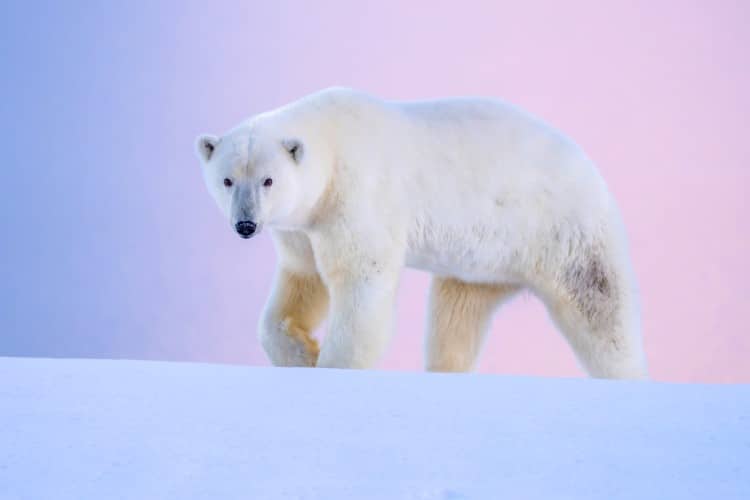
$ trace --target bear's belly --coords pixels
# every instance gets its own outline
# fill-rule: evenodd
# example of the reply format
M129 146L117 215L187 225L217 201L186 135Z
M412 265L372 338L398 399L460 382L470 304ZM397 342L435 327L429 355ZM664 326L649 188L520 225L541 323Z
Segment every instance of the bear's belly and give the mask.
M513 239L501 226L491 227L481 225L461 226L438 225L422 220L415 223L409 233L406 260L406 266L443 276L450 276L469 282L483 283L490 282L519 283L523 280L518 263L519 253L513 251Z

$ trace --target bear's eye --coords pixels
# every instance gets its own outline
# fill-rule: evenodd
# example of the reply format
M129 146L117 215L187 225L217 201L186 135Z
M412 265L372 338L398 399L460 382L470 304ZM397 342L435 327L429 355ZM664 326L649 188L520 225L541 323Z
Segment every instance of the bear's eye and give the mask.
M226 177L223 181L224 186L229 187L230 187L233 185L233 181L231 179L227 178Z
M265 187L269 187L273 184L273 180L270 178L266 178L263 183L263 184Z

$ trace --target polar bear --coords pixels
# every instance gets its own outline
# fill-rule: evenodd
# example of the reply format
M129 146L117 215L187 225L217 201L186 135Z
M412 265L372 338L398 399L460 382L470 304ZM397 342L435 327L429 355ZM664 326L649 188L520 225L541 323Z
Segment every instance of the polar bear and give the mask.
M388 101L350 89L332 87L279 108L250 118L221 137L201 135L195 143L208 189L240 237L248 238L268 228L278 254L275 282L259 323L259 338L273 365L354 368L372 368L384 351L392 330L394 302L401 269L406 265L432 273L425 352L426 370L457 372L473 369L496 307L526 288L541 299L585 370L593 377L646 379L647 371L642 345L636 285L628 254L626 236L616 204L593 163L575 143L543 121L512 105L496 99L466 97L412 102ZM320 347L311 333L328 314L328 331Z

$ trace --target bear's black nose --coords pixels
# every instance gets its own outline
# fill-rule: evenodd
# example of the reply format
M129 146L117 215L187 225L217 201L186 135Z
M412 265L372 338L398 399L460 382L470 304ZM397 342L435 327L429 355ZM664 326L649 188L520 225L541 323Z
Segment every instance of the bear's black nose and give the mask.
M244 238L248 238L255 232L256 228L256 224L251 221L238 221L235 226L237 233Z

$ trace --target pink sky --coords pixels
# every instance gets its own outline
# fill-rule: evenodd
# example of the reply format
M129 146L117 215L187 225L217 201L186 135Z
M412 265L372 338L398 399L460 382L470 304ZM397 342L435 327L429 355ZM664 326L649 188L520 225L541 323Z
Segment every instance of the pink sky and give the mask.
M327 86L345 85L397 100L462 95L500 96L532 112L570 135L596 161L623 211L642 297L643 331L652 377L661 381L750 382L750 333L747 325L750 234L747 213L750 147L750 4L746 1L499 1L255 2L228 0L219 2L156 2L146 10L114 2L75 7L51 3L42 10L18 1L6 11L4 65L12 70L2 82L9 98L4 143L8 168L4 170L0 253L0 356L113 357L268 364L255 336L257 320L270 287L276 257L267 234L246 242L235 235L206 191L192 147L197 134L223 132L243 119ZM501 309L478 368L482 372L580 377L575 359L535 298L526 295ZM399 295L397 332L380 368L420 370L428 275L406 270Z

